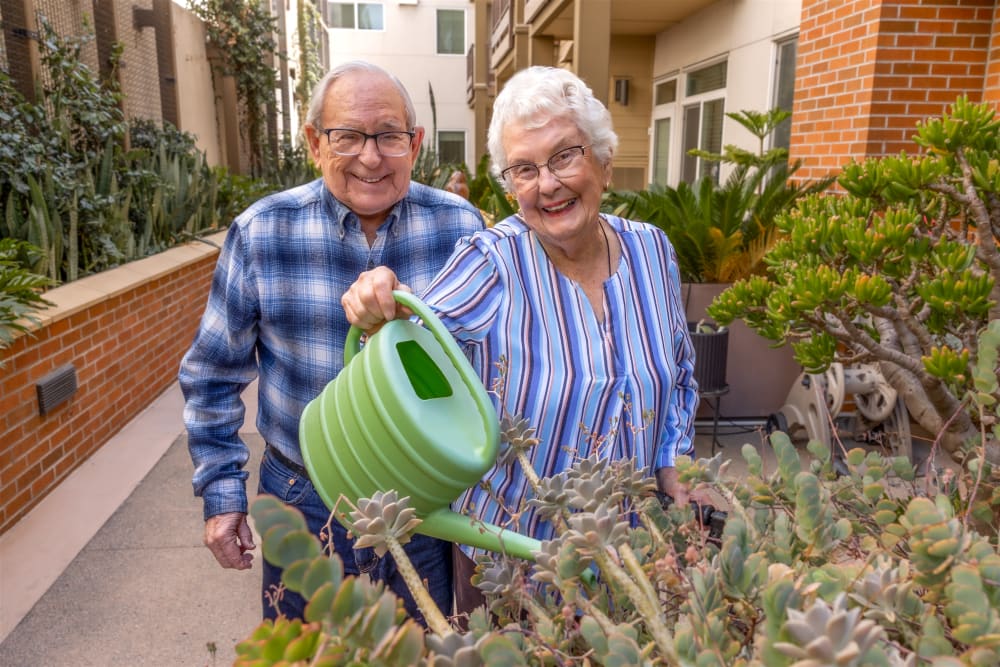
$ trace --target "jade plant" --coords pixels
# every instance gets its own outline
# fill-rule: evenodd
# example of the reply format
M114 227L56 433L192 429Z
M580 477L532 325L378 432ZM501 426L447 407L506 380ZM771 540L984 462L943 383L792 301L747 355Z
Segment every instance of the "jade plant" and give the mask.
M1000 463L1000 441L992 435L992 423L970 396L980 392L974 372L981 352L977 336L1000 316L1000 122L991 106L959 98L942 117L918 123L915 136L916 152L846 164L837 181L841 192L809 195L776 221L783 238L765 255L767 273L742 280L718 297L707 312L721 324L740 319L767 339L792 345L797 360L810 372L821 372L832 363L875 363L906 403L911 418L937 439L937 443L960 461L981 447L992 466ZM1000 397L995 389L980 397L995 403Z
M462 623L442 616L414 576L406 579L429 625L426 631L404 615L401 603L379 584L344 575L340 561L309 532L299 511L267 496L257 500L250 511L263 538L263 557L285 569L281 585L308 598L304 621L264 621L237 648L237 665L662 665L774 667L964 665L1000 665L1000 560L994 535L978 533L969 517L984 467L971 464L953 476L918 477L911 461L858 447L843 453L844 468L837 471L829 446L810 442L811 460L805 463L784 433L771 435L776 464L767 467L756 446L743 445L747 474L732 477L721 458L677 461L681 480L715 494L725 502L724 526L718 533L701 526L692 507L661 502L653 481L628 460L583 459L551 479L532 478L529 502L556 527L556 538L542 542L533 563L495 554L478 556L474 581L488 602ZM392 490L359 501L352 511L336 511L362 544L393 553L407 573L403 544L421 520ZM988 395L996 388L995 367L1000 325L993 325L981 335L980 348L991 350L974 370L983 388L970 399L995 420L1000 414ZM519 465L519 452L538 443L526 422L513 416L505 420L501 438L513 451L502 464Z

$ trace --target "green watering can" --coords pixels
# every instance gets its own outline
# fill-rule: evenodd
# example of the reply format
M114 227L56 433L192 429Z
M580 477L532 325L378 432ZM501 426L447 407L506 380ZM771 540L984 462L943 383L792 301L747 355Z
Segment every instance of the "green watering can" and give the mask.
M449 509L449 505L493 467L499 448L498 417L480 380L447 329L425 304L407 292L396 291L393 298L420 316L427 328L405 319L389 321L361 347L361 330L352 326L345 343L345 367L304 410L299 423L300 444L306 468L323 501L331 510L341 494L356 505L359 498L370 497L377 491L397 490L400 497L407 496L422 521L416 531L433 537L533 560L532 552L541 548L537 540L488 524L476 522Z

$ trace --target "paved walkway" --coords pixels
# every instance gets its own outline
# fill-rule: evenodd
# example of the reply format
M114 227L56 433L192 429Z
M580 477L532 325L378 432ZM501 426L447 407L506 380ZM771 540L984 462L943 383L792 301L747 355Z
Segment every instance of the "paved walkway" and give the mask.
M192 495L190 481L192 469L181 422L182 398L175 384L0 540L0 665L7 667L107 667L231 665L235 656L235 644L250 634L260 619L260 568L239 572L221 569L202 543L201 501ZM253 415L248 409L246 439L258 461L263 443L252 427ZM248 489L257 489L254 468Z
M201 501L191 494L190 480L192 469L181 422L182 398L175 384L19 523L0 538L0 664L4 667L195 667L233 664L236 643L248 636L259 622L260 567L241 572L221 569L202 543ZM732 459L729 475L739 475L745 468L739 453L742 443L753 443L768 462L774 459L758 432L725 426L724 455ZM245 439L253 450L249 490L256 490L256 466L264 443L254 428L256 386L249 387ZM699 456L710 455L710 429L700 429L696 444Z

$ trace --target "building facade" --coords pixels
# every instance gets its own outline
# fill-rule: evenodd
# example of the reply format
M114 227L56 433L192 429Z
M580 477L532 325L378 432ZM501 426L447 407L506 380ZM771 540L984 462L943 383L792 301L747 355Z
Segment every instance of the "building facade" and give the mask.
M717 152L728 144L755 151L757 139L724 114L744 110L763 111L780 106L794 113L771 140L789 148L792 158L803 160L803 176L816 178L839 169L847 160L894 153L909 147L916 122L942 113L959 95L1000 103L1000 4L993 0L854 0L843 2L818 0L468 0L475 8L475 36L467 54L466 98L475 115L475 152L483 155L491 101L511 74L532 64L567 67L583 78L610 109L621 142L615 160L614 185L623 189L641 189L651 182L666 185L696 181L713 166L687 154L692 147Z
M390 0L382 2L351 2L327 1L325 21L328 30L330 66L350 60L363 59L380 65L398 77L410 93L416 109L417 122L427 130L423 146L437 152L440 162L474 164L475 155L471 139L474 126L474 116L464 97L465 53L474 33L474 8L464 0Z

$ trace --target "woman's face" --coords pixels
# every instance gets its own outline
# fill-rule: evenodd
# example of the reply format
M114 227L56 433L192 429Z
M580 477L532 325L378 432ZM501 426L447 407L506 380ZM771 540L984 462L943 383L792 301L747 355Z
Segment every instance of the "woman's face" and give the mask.
M573 121L565 118L554 118L541 127L529 129L517 122L503 129L502 142L509 170L512 166L523 176L524 169L517 169L517 165L537 165L537 177L532 179L533 169L527 168L529 178L517 178L509 171L508 181L518 201L521 214L529 227L538 234L543 243L571 247L574 242L590 238L599 214L602 193L610 178L611 164L602 165L594 158L586 137ZM566 150L584 146L582 156L578 151ZM549 166L538 165L553 165L559 175L555 175Z

